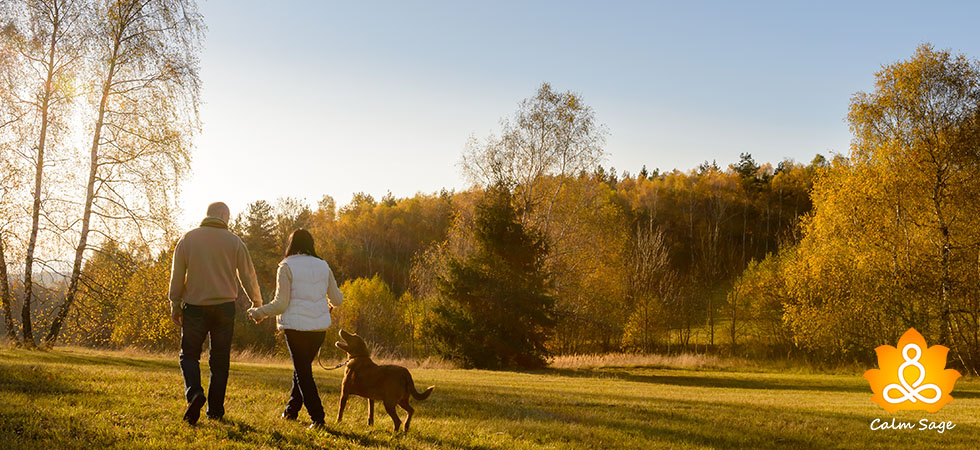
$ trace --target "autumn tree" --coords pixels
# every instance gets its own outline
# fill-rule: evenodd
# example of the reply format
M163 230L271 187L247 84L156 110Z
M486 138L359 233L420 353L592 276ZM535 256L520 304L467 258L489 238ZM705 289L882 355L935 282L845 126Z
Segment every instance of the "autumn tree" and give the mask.
M856 138L853 155L857 162L880 167L883 183L893 188L881 193L891 198L901 221L913 221L912 226L936 243L934 255L922 255L934 268L938 284L935 294L941 318L940 343L947 344L972 335L976 345L976 331L957 332L960 324L952 316L966 319L964 328L976 330L977 320L975 308L960 311L953 306L954 298L965 296L961 286L967 281L957 274L956 267L975 258L978 242L975 223L980 205L980 161L974 158L980 145L980 135L976 130L980 104L980 66L963 55L955 56L948 51L937 51L928 45L922 45L912 58L886 67L876 75L876 90L871 93L858 93L853 100L848 117ZM969 358L977 362L980 354L971 354Z
M141 262L136 271L130 276L121 296L122 300L118 307L118 313L111 334L111 343L116 346L134 346L155 349L171 349L177 347L180 341L180 329L173 326L169 316L169 306L167 296L172 257L172 249L159 254L156 258ZM237 323L236 338L241 327Z
M653 228L651 221L645 226L638 224L628 251L627 267L629 286L628 294L633 310L629 317L623 337L624 343L630 347L647 352L652 352L659 337L657 331L662 328L664 310L663 305L672 300L677 288L676 284L678 280L670 264L669 253L662 230Z
M788 267L785 260L794 258L796 251L795 247L786 247L777 254L773 254L761 261L755 260L750 262L746 269L737 277L727 295L728 302L726 306L730 320L729 329L733 353L738 347L738 339L743 336L752 338L757 347L767 356L786 356L792 350L793 336L792 331L784 321L786 314L786 306L791 300L786 278Z
M25 123L17 143L33 174L32 196L26 241L24 275L24 297L21 314L22 337L26 346L35 346L31 309L35 296L35 280L38 237L41 228L42 202L46 194L45 173L53 148L64 145L68 138L70 108L79 91L75 83L90 33L85 27L85 8L87 3L81 0L51 0L21 1L11 0L3 3L2 10L4 29L2 35L4 47L10 49L17 73L10 77L16 84L4 89L10 89L18 104L26 105L23 112Z
M404 353L409 336L410 329L402 319L402 312L397 298L388 285L378 275L369 279L363 278L345 281L340 288L344 296L344 300L338 312L343 323L343 327L360 335L376 349L382 349L392 353Z
M818 179L813 192L814 214L805 223L804 236L793 256L785 261L783 271L788 298L786 318L799 342L809 347L842 353L866 351L912 327L949 347L960 365L975 372L980 356L978 292L975 281L980 235L980 163L975 156L980 140L976 122L980 109L980 66L964 57L922 45L910 59L890 64L877 73L874 92L855 94L848 116L854 136L850 157L837 158Z
M483 140L471 139L465 148L461 163L463 174L477 186L486 188L501 183L513 190L515 207L519 210L522 224L541 233L549 244L544 268L554 283L559 321L579 324L574 327L559 326L560 330L571 332L560 336L559 347L570 349L581 344L583 338L607 348L618 344L624 318L616 313L624 310L623 305L605 300L611 297L622 300L622 295L610 292L608 288L618 286L615 267L627 233L617 224L622 222L621 212L609 200L613 190L606 180L588 176L603 158L607 130L598 121L594 110L584 102L581 95L570 91L555 91L549 83L543 83L534 95L521 101L512 117L502 121L499 136L492 135ZM603 237L590 239L584 236L595 236L596 231ZM596 274L615 275L602 278Z
M419 194L409 198L398 199L392 198L384 202L378 202L370 195L357 193L349 204L341 208L335 220L330 226L316 232L324 239L317 241L332 264L337 266L337 276L342 279L371 278L377 275L388 284L397 296L409 289L411 268L417 251L433 242L445 239L451 216L450 195Z
M197 111L199 86L197 60L203 25L194 2L185 0L119 0L91 4L91 37L94 95L91 100L93 122L90 130L89 167L78 239L66 298L59 308L45 339L48 344L55 342L76 297L84 255L89 246L89 235L94 227L102 234L108 234L122 222L129 222L131 233L146 241L146 227L169 230L176 201L174 188L188 170L191 139L197 127Z
M139 300L124 297L125 291L133 273L139 270L147 257L138 249L123 245L113 240L109 240L101 245L86 262L79 276L79 285L76 301L77 312L67 317L62 334L62 341L70 343L97 347L108 346L111 342L111 336L121 309L127 303Z
M478 185L488 187L500 182L515 190L516 203L522 213L522 222L528 223L534 213L539 215L538 225L545 233L549 230L551 209L563 186L561 181L596 166L602 159L606 130L596 122L593 109L584 104L580 95L570 92L555 92L549 83L542 83L535 96L522 101L513 119L502 121L501 137L491 136L483 142L472 139L465 149L461 165L465 175ZM559 177L559 184L544 188L539 184L547 174Z
M280 255L284 254L287 246L289 237L292 232L299 228L307 229L311 228L313 215L312 211L304 201L294 198L281 198L276 201L275 211L276 233L278 240L277 251Z
M19 120L18 113L8 89L0 88L0 307L2 311L6 334L11 341L16 341L16 331L12 309L14 297L10 284L10 275L8 271L9 243L13 236L12 230L16 224L15 215L15 196L21 183L21 173L13 163L14 157L13 152L14 134L11 129L15 123ZM6 80L11 71L12 58L8 50L0 50L0 79Z

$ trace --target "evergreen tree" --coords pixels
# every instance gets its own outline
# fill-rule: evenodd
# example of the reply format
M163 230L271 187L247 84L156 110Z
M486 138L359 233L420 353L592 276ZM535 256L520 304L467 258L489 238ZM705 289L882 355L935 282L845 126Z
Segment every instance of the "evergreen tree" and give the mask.
M271 204L263 200L258 200L248 205L246 211L242 212L230 227L232 231L241 237L249 252L255 269L258 282L264 301L269 302L273 300L275 290L278 265L282 257L279 249L278 226L275 210ZM252 323L242 313L236 316L236 327L233 344L237 346L248 346L266 349L273 348L276 343L274 331L276 321L265 321L259 324ZM248 306L243 289L239 286L238 306L242 309Z
M273 206L264 200L259 200L248 205L247 209L232 226L232 231L239 235L249 250L264 299L272 294L275 287L275 278L278 265L281 258L277 236L277 223Z
M435 310L434 332L443 356L460 362L467 367L488 368L535 368L545 366L548 353L544 344L554 328L554 302L548 291L548 280L541 266L548 250L542 235L524 227L514 206L511 192L500 184L486 192L476 208L476 250L469 258L449 260L447 276L439 278L439 291L444 301Z
M738 163L733 165L732 168L736 174L746 179L753 179L756 177L760 167L752 157L750 153L740 153L740 158Z

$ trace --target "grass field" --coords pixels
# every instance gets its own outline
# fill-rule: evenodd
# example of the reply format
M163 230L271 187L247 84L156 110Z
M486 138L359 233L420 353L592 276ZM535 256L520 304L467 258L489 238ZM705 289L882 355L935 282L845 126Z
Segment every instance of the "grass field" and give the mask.
M905 412L896 415L899 421L952 421L956 427L945 432L910 430L869 430L872 419L893 417L868 400L871 392L861 374L776 373L654 367L607 368L586 370L562 369L530 373L445 369L412 369L419 389L434 383L437 387L430 399L415 403L417 411L410 434L391 434L391 422L379 408L373 428L366 424L366 401L357 399L348 405L343 424L330 421L335 415L341 371L315 371L328 416L327 430L308 432L305 411L299 423L279 420L292 372L287 363L232 363L225 422L202 421L196 428L180 422L184 402L177 358L69 348L40 352L2 347L0 351L0 448L308 448L573 448L914 448L975 448L980 439L980 381L962 378L953 393L954 401L937 413Z

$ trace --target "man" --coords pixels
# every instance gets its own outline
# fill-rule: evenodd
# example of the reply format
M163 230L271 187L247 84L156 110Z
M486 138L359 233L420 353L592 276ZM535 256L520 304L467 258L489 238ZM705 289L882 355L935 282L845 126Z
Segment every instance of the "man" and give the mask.
M220 421L224 414L224 399L229 369L230 353L234 327L235 302L241 285L254 307L263 305L253 265L246 247L240 238L228 230L230 210L223 202L209 204L206 217L199 227L184 234L178 242L174 251L169 293L172 320L182 329L181 337L180 364L184 380L187 406L183 419L191 425L195 425L200 417L200 409L207 403L207 417ZM210 335L210 350L209 361L211 376L207 397L202 388L199 361L206 335Z

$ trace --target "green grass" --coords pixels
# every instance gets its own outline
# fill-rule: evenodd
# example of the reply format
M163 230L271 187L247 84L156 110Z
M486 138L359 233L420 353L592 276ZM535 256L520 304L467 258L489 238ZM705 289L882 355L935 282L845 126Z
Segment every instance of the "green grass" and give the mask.
M278 420L292 375L288 363L232 363L226 408L228 421L221 423L204 420L195 428L180 422L183 409L182 383L176 357L136 356L127 353L65 348L44 352L0 348L0 447L5 448L301 448L462 448L891 448L974 448L980 437L980 380L961 380L952 395L956 400L937 413L904 412L894 416L903 421L953 421L957 427L942 434L932 431L870 431L869 424L875 417L891 420L892 416L869 401L870 390L860 374L775 373L657 368L619 368L584 371L567 369L528 373L441 369L413 369L417 387L438 386L429 400L415 403L417 411L410 434L391 434L391 422L379 407L374 427L366 425L366 401L359 398L348 404L344 423L334 424L341 371L314 370L328 415L328 429L318 432L305 430L305 411L299 423Z

